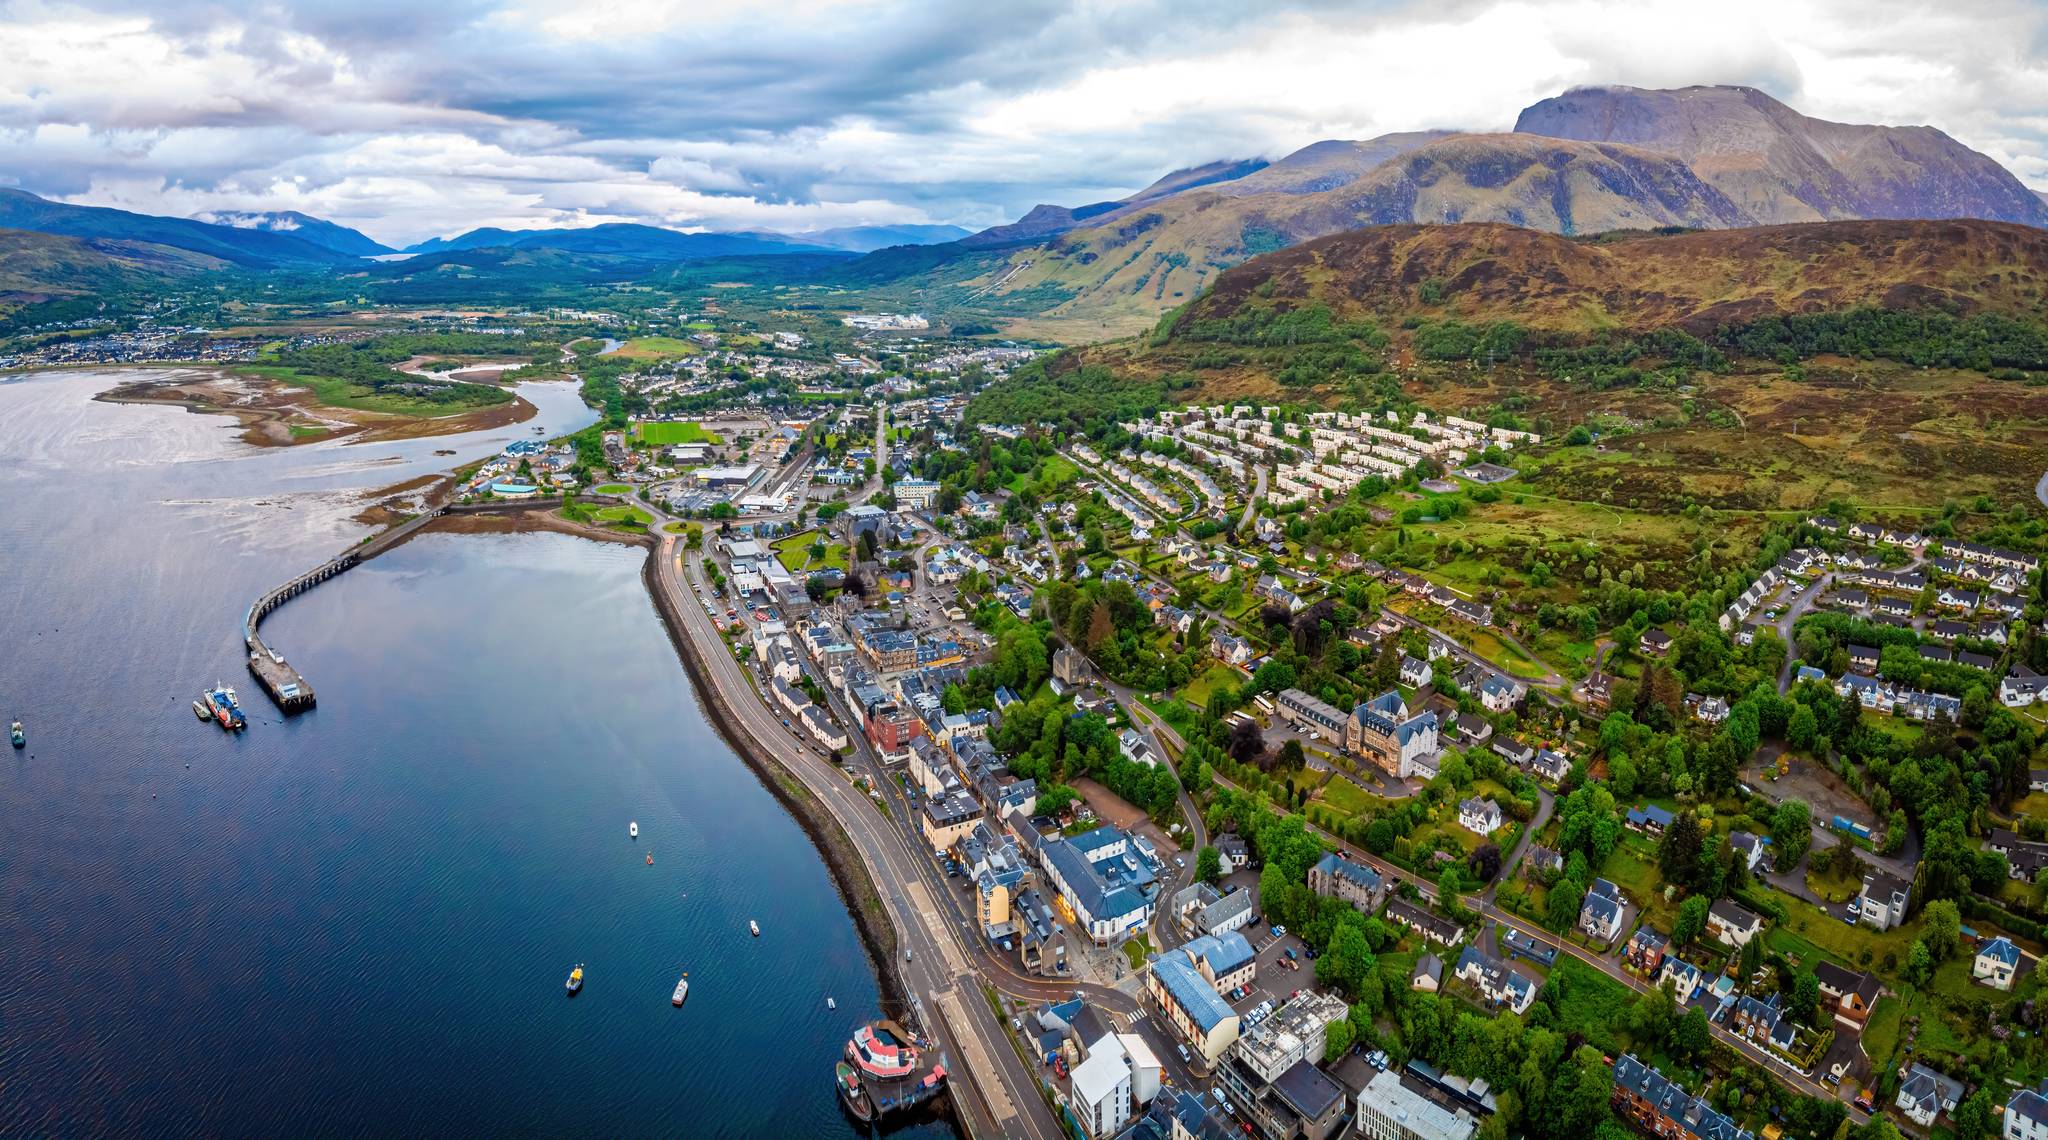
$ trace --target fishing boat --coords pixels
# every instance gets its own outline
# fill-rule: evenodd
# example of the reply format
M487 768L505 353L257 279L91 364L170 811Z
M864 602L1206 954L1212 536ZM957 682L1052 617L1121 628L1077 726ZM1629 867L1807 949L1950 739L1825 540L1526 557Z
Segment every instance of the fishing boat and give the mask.
M221 727L230 731L238 731L246 727L246 718L239 706L234 689L217 682L213 688L202 693L202 700L212 716Z
M649 852L646 857L646 863L649 865L653 865L654 861L652 854Z
M637 821L629 821L629 837L637 840L638 832Z
M835 1086L847 1110L861 1123L871 1123L874 1117L874 1109L864 1090L858 1073L853 1066L844 1061L835 1064Z
M17 719L12 721L10 731L12 746L18 749L25 747L25 731L21 721Z
M679 1008L683 1005L687 997L689 986L687 971L679 980L672 994L672 1006Z
M570 973L565 985L567 994L572 997L579 993L584 983L584 968L582 964L578 964Z
M751 932L754 937L759 937L761 932L757 922L750 919L749 926Z

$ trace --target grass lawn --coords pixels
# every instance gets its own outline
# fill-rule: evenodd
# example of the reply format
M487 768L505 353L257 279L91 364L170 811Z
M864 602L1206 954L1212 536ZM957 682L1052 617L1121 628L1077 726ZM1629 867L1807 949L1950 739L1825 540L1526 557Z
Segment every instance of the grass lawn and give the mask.
M1241 682L1243 676L1235 669L1219 663L1212 666L1181 689L1179 695L1197 708L1206 708L1211 695L1219 688L1227 685L1234 686Z
M1143 969L1147 955L1151 952L1152 947L1146 935L1138 934L1125 942L1121 948L1132 970L1137 971Z
M1645 918L1652 926L1667 934L1673 929L1677 909L1663 898L1664 879L1653 858L1645 859L1625 844L1616 847L1600 871L1601 875L1620 886L1631 901L1641 907Z
M678 422L653 422L634 424L635 439L654 446L666 446L701 442L715 445L723 443L722 437L706 430L697 422L682 421Z
M1322 804L1346 816L1356 817L1385 804L1387 801L1371 795L1346 778L1338 777L1330 780L1324 787L1318 799Z
M662 336L630 338L618 351L617 355L636 360L657 360L663 358L698 354L702 349L697 345L684 339Z
M592 512L592 517L600 521L626 529L634 529L645 530L652 522L652 516L637 507L625 505L600 508Z
M1900 1039L1906 1008L1905 1002L1897 996L1890 994L1880 997L1867 1024L1861 1040L1863 1048L1879 1072L1891 1067L1889 1061L1896 1051Z
M630 485L617 483L609 483L591 487L590 492L594 494L617 495L630 495L634 490Z
M1073 463L1058 455L1050 455L1042 461L1039 479L1033 480L1028 473L1021 473L1013 477L1008 485L1011 492L1021 492L1035 481L1044 490L1073 481L1080 473Z
M789 571L796 573L813 570L838 569L843 571L847 569L846 548L842 543L825 542L824 558L813 562L810 547L823 539L822 532L812 530L783 538L772 544L778 558Z
M324 426L296 424L291 424L288 429L291 438L295 440L316 438L327 434L329 429Z
M1918 921L1881 933L1860 924L1852 926L1797 898L1774 892L1773 898L1785 906L1788 918L1782 923L1774 923L1766 935L1768 947L1790 956L1798 955L1801 965L1811 965L1816 956L1823 956L1853 968L1875 968L1884 973L1884 961L1888 953L1894 957L1893 970L1905 960L1906 953L1919 929Z

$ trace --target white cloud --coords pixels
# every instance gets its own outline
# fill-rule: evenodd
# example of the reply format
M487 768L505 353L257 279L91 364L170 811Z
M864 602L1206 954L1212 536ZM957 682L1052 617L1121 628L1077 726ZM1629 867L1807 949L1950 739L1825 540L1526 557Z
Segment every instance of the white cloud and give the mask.
M217 0L205 9L119 0L0 3L0 177L44 193L147 210L303 209L397 242L484 225L531 226L632 219L686 227L786 227L893 221L997 222L1039 201L1082 202L1137 188L1169 168L1224 157L1275 156L1314 140L1431 127L1507 128L1525 105L1575 84L1748 82L1824 119L1934 125L2048 187L2048 11L2032 0L1716 0L1710 15L1682 0L1314 0L1249 6L1215 0L1027 1L978 9L931 0L789 0L770 13L742 0L446 0L427 8L405 0Z

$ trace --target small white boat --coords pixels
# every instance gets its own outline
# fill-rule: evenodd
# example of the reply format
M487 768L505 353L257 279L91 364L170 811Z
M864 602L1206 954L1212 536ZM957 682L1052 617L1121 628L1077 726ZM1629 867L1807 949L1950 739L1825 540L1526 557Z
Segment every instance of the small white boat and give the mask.
M637 823L637 821L629 821L629 837L637 839L639 833Z
M686 971L680 979L672 994L672 1006L681 1008L687 997L689 985Z
M828 995L827 1004L829 1010L836 1010L836 1000Z
M749 926L752 936L759 937L761 932L757 922L750 919Z

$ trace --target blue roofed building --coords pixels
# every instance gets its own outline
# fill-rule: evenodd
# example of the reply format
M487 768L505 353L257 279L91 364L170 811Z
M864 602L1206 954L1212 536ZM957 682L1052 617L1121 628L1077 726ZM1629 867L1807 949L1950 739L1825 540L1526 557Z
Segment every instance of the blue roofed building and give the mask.
M1159 956L1151 965L1146 978L1146 992L1177 1039L1200 1057L1203 1065L1211 1068L1239 1035L1238 1015L1184 953L1170 952Z
M1339 898L1351 903L1355 908L1369 915L1376 912L1386 897L1387 886L1383 877L1373 868L1344 858L1333 852L1325 855L1308 873L1308 886L1319 895Z
M1226 992L1253 981L1256 970L1256 953L1245 935L1233 929L1220 935L1204 935L1188 942L1177 951L1185 954L1216 990Z
M1048 879L1074 917L1075 925L1101 946L1149 923L1154 910L1157 871L1148 854L1124 832L1108 826L1067 839L1047 840L1038 853Z

